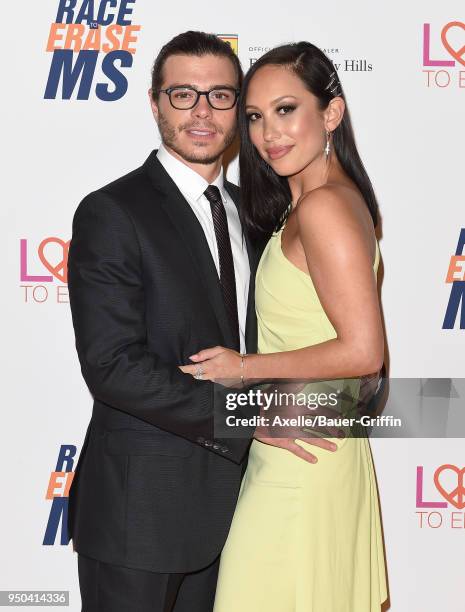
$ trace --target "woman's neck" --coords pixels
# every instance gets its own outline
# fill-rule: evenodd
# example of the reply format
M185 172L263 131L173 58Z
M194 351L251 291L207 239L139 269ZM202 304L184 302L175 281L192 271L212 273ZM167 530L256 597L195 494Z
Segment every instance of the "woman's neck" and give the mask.
M343 179L344 173L336 156L333 154L327 162L325 158L320 157L309 164L302 170L298 174L288 177L288 181L292 196L292 203L294 208L302 195L331 182Z

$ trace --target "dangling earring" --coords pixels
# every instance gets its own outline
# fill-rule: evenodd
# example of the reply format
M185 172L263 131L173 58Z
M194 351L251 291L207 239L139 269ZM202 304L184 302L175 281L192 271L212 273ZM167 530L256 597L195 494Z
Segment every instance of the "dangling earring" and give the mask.
M331 148L330 145L330 139L331 133L332 132L328 131L326 133L326 145L324 149L324 152L326 157L326 161L328 160Z

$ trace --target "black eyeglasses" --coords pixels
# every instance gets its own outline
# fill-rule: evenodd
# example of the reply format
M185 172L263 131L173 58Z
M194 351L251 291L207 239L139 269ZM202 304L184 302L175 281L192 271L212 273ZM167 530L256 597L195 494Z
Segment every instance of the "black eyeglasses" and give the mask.
M207 91L199 91L191 87L172 87L159 90L160 93L166 93L169 97L170 102L173 107L180 110L187 110L195 107L201 95L205 95L211 107L218 110L227 110L235 107L240 90L230 87L225 87L217 88Z

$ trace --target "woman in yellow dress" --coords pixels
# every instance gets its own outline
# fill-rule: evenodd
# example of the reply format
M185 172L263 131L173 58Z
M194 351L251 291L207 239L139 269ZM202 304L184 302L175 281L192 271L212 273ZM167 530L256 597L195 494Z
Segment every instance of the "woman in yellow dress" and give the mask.
M378 205L369 179L358 154L341 84L332 63L321 50L306 41L279 47L262 56L246 74L239 105L239 123L241 130L240 176L242 195L242 216L249 232L259 237L271 236L262 255L256 277L256 309L258 321L258 354L242 357L234 351L220 347L205 349L191 359L202 366L203 377L213 380L243 376L247 378L356 379L379 370L383 363L384 343L376 279L379 255L375 232ZM269 437L257 428L227 542L222 553L214 612L378 612L387 595L386 574L377 488L370 447L367 437L280 439ZM195 374L196 365L182 369Z

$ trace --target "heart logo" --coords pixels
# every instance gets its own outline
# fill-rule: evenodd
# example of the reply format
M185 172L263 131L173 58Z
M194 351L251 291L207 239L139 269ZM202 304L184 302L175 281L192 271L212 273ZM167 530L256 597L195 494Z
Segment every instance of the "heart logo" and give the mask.
M459 22L450 22L443 27L441 34L441 39L444 46L450 54L453 57L460 63L465 66L465 61L464 57L465 53L465 45L458 50L457 50L452 47L447 39L447 34L451 28L459 28L465 31L465 23Z
M62 239L55 237L50 237L43 240L38 247L38 253L40 260L50 273L63 283L67 283L67 268L68 254L70 241L63 241ZM61 246L63 255L61 260L55 264L47 259L45 252L45 247L51 243L55 243Z
M435 485L442 496L459 510L465 508L465 488L463 484L465 468L460 469L453 465L449 464L444 464L435 471L434 478ZM441 473L448 470L450 470L456 473L457 477L457 487L450 491L445 490L439 482L439 477Z

